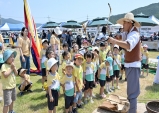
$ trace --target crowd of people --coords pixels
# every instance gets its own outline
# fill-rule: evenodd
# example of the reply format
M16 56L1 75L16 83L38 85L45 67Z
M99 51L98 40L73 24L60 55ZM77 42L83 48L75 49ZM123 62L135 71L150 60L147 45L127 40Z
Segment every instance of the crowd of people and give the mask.
M133 18L124 18L124 29L120 29L118 34L122 34L126 29L128 32L127 37L122 36L123 41L119 41L121 36L121 35L116 35L116 39L110 38L106 42L107 37L106 32L106 27L104 26L101 32L95 41L97 43L93 46L91 46L93 41L88 38L81 41L80 37L76 42L72 40L71 29L62 32L58 26L53 31L53 32L48 35L43 31L42 40L41 42L43 47L40 54L42 79L42 90L45 90L47 99L49 113L56 113L56 108L58 105L58 101L61 87L64 94L65 102L65 113L77 113L77 109L83 108L83 104L87 104L89 102L94 103L94 96L93 91L95 87L99 84L100 85L99 94L102 99L106 97L105 89L108 95L116 89L120 90L119 81L123 79L127 81L127 85L128 99L130 103L130 108L129 113L135 113L137 108L136 106L137 102L137 98L140 93L139 82L140 71L142 62L143 66L142 67L147 70L147 77L148 75L148 64L149 54L147 50L147 45L140 45L140 38L137 30L138 24ZM19 75L22 79L20 84L18 88L21 96L26 92L32 92L31 88L33 84L30 78L30 49L32 45L31 40L27 37L28 33L28 29L24 27L21 32L21 34L17 41L15 48L18 48L20 55L21 68L17 69L14 62L17 52L9 49L3 51L3 40L0 44L1 56L3 56L1 61L1 70L2 74L1 76L3 88L4 104L3 113L10 113L14 113L13 108L13 103L16 99L16 86L15 75ZM63 37L63 41L60 41L59 35ZM127 16L132 15L128 13ZM144 76L144 70L142 74ZM60 56L61 50L62 54ZM142 60L139 58L142 57Z

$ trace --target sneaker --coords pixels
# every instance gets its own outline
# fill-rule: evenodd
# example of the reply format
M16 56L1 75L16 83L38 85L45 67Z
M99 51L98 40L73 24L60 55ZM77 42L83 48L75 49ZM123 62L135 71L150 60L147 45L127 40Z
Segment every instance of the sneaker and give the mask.
M109 90L106 90L107 94L110 94Z
M73 113L78 113L77 110L77 108L73 108L73 112L72 110Z
M24 95L24 92L20 92L20 96Z
M77 103L77 108L82 108L84 107L80 104L79 106Z
M10 111L7 113L16 113L14 111Z
M109 88L109 90L108 88L109 92L113 92L114 91Z
M106 96L103 92L102 97L105 98L106 98Z
M95 98L96 98L95 94L92 94L92 97Z
M93 99L90 99L90 102L93 103L94 103Z
M113 85L111 89L114 90L114 86Z
M120 88L118 85L117 87L118 91Z
M27 90L27 92L31 92L30 93L34 91L30 90Z

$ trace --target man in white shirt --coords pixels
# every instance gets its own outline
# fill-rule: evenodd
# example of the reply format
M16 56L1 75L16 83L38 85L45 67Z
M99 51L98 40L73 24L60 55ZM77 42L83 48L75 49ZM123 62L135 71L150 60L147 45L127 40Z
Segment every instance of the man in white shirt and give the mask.
M140 37L138 31L136 27L140 27L140 24L134 20L134 15L131 13L127 13L124 18L118 20L117 23L123 25L124 33L125 31L127 36L121 40L117 40L112 38L109 38L108 41L109 42L113 44L116 44L128 51L125 52L125 68L127 79L127 91L128 99L130 103L130 108L128 113L136 113L137 111L137 97L139 96L140 92L140 85L139 81L140 73L141 61L140 63L141 58L140 49L141 44L140 41Z

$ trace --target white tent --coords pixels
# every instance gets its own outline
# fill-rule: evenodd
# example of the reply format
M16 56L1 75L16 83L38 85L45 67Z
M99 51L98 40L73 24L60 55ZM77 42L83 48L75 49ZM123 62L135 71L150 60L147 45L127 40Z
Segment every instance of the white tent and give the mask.
M153 16L148 17L157 24L159 25L159 21L156 17L152 15Z
M10 29L7 23L6 23L3 25L2 26L0 29L0 31L5 30L10 30Z

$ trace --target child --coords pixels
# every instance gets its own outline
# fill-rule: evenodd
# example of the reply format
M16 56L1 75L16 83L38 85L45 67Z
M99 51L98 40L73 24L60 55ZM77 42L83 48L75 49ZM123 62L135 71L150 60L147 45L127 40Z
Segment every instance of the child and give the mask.
M145 68L147 72L147 76L148 76L149 70L149 63L148 65L149 57L149 53L147 49L149 47L145 44L144 43L143 50L142 55L143 53L142 60L142 70L143 68L142 72L142 76L144 76L144 70Z
M49 113L56 113L56 106L58 106L58 100L60 88L60 81L59 83L60 78L58 72L57 74L58 64L57 66L58 61L53 58L50 58L47 63L47 64L49 71L49 75L47 77L47 82L49 95L47 96L48 98L48 105Z
M104 62L106 57L105 45L106 44L102 42L100 45L99 57L100 63L100 64Z
M42 79L42 90L46 90L43 88L45 80L47 79L46 76L46 68L45 64L44 64L47 59L45 55L46 54L46 50L48 47L48 40L47 39L43 39L42 42L43 49L41 50L40 55L41 61L41 65Z
M92 61L94 57L94 55L89 51L88 51L85 56L86 61L84 67L84 71L83 69L84 73L84 82L85 86L84 99L85 105L87 102L87 100L86 100L88 92L90 95L90 102L93 103L95 102L92 100L93 86L95 83L95 79L94 68L95 70L94 65Z
M82 108L81 99L82 101L82 88L84 87L83 80L83 70L81 65L83 61L83 56L80 54L76 54L74 60L74 67L73 74L75 78L76 86L76 97L74 99L73 109L73 113L77 113L76 104L78 108Z
M72 49L71 56L72 60L71 61L75 60L74 59L75 54L77 54L79 49L78 45L76 44L73 45L73 51Z
M69 48L67 43L64 43L63 46L63 50L62 54L64 51L68 52L69 56L69 60L71 60L71 53L69 52ZM62 65L64 58L63 60L63 56L61 56L61 63Z
M106 81L106 77L107 75L109 79L110 75L109 77L109 67L110 65L108 61L107 62L107 58L100 66L98 70L98 77L100 84L100 96L103 98L107 97L106 96L104 93L104 88Z
M109 95L112 91L113 92L110 87L110 84L112 80L113 73L113 69L112 65L113 61L112 57L108 55L106 59L107 61L108 63L109 61L109 76L111 77L107 77L106 80L106 91Z
M122 79L123 74L125 74L125 67L124 65L125 55L125 50L123 48L120 52L121 58L121 76L119 80L123 80ZM126 74L125 77L125 81L127 81L126 76Z
M8 109L9 109L9 113L14 113L13 108L13 103L16 99L16 80L15 75L19 75L18 74L17 70L14 64L14 60L17 54L16 51L9 50L5 50L3 54L3 57L4 63L1 68L2 78L1 82L2 81L3 88L2 86L3 90L4 102L3 113L8 113Z
M70 57L69 52L65 51L62 53L63 60L62 67L62 72L65 76L66 72L65 74L66 63L70 61L69 59Z
M75 86L75 80L73 74L72 76L74 66L72 65L74 64L68 63L67 62L65 69L66 74L64 76L61 81L62 86L64 87L64 92L65 94L64 98L65 96L65 112L68 113L72 113L72 107L74 99L75 95L76 97Z
M21 83L18 88L20 91L20 93L21 97L24 93L24 91L31 92L33 91L31 90L32 84L30 80L30 76L26 74L26 71L28 70L20 68L18 70L18 74L21 78Z
M118 45L114 45L113 52L114 50L114 60L113 67L114 73L112 81L112 88L114 91L114 80L116 77L116 83L117 89L121 89L120 88L118 84L119 82L119 78L120 68L121 58L119 54L119 46Z
M95 76L95 82L98 83L98 76L97 78L98 74L99 60L99 48L97 47L93 47L93 51L94 57L93 61L95 68L95 72L94 70ZM95 85L96 85L96 84L95 83Z

